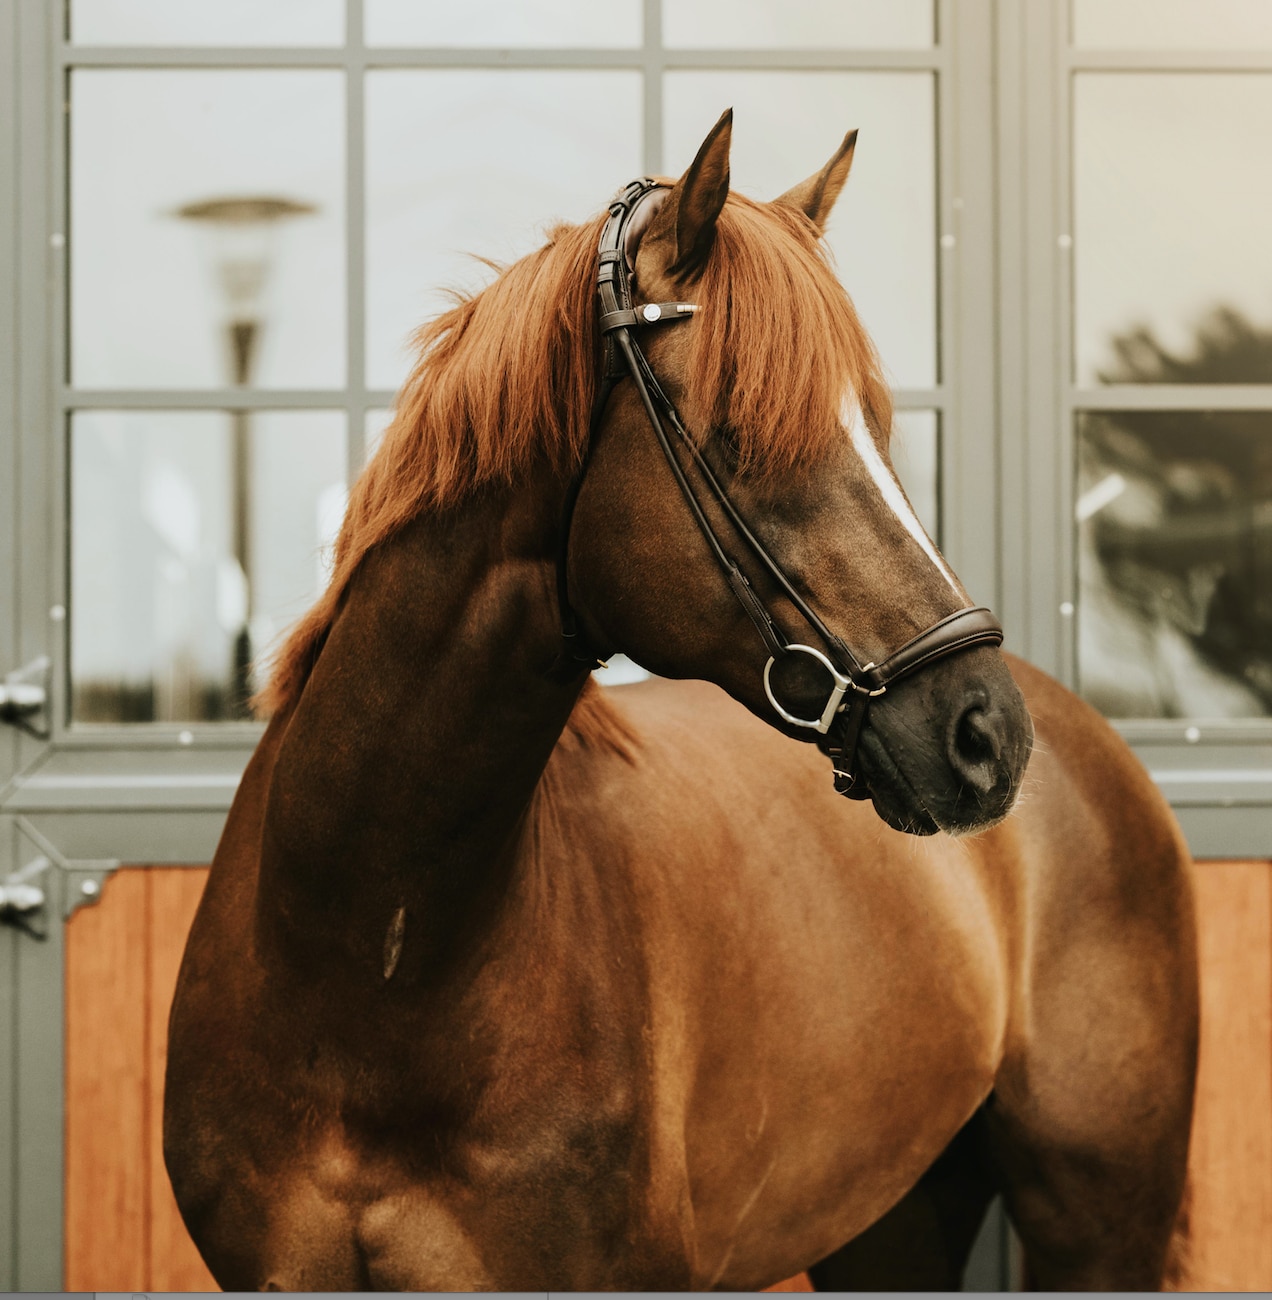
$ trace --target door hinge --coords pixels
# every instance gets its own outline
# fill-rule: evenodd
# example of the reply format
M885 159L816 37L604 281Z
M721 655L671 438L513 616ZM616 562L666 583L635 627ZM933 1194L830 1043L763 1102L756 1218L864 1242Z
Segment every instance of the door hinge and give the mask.
M46 655L42 655L23 667L8 673L0 683L0 722L7 723L38 739L46 740L50 737L49 708L49 692L51 681L51 659Z
M48 938L46 905L47 900L43 877L54 864L48 857L41 855L21 869L0 882L0 924L10 925L40 940Z
M99 903L107 882L122 865L117 859L68 859L35 827L20 815L16 820L18 830L37 852L37 856L18 871L0 881L0 925L9 925L41 940L48 938L48 919L59 914L67 922L79 908Z

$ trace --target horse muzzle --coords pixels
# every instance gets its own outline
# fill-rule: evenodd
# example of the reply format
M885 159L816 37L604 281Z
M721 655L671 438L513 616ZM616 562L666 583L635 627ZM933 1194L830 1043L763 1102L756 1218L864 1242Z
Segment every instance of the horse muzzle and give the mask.
M1024 700L998 651L985 647L954 656L896 684L871 706L858 746L858 779L865 785L880 817L894 829L922 835L943 831L955 835L973 834L997 823L1009 813L1018 794L1032 745L1033 728Z

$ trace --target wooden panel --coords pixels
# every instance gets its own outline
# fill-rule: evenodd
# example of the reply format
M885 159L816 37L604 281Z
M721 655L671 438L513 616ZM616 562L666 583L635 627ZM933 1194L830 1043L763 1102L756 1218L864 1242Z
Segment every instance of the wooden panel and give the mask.
M152 930L149 999L149 1114L150 1132L149 1205L149 1273L144 1285L134 1289L149 1291L202 1292L217 1290L216 1284L186 1231L175 1202L162 1158L162 1102L169 1012L184 945L208 874L204 869L150 868Z
M1197 867L1202 1019L1201 1056L1190 1165L1191 1203L1184 1290L1272 1290L1272 864L1265 862L1205 862Z
M807 1273L802 1273L794 1277L766 1289L767 1292L774 1293L809 1292L814 1290Z
M67 926L65 953L66 1038L65 1289L73 1291L129 1291L139 1286L146 1267L147 1165L150 1136L146 1041L147 1032L148 894L145 872L126 869L107 881L100 903L80 909Z
M173 1200L162 1158L162 1096L168 1013L184 943L207 873L204 869L148 867L123 869L108 881L98 904L78 910L66 930L66 1289L84 1291L211 1291L216 1286L186 1233Z
M184 942L207 872L183 867L122 870L108 883L101 902L78 912L67 928L66 1288L87 1291L213 1290L214 1285L180 1222L161 1161L162 1084L167 1015ZM1190 1172L1192 1195L1184 1290L1272 1290L1272 862L1206 862L1197 867L1202 997L1202 1047ZM806 1275L773 1290L806 1290Z

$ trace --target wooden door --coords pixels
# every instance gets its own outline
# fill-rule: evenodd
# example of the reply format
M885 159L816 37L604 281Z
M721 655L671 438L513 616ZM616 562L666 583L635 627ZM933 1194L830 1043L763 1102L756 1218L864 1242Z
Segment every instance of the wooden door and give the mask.
M1272 861L1207 861L1196 865L1202 1005L1201 1055L1190 1161L1190 1209L1182 1291L1272 1291Z
M108 882L99 904L78 910L66 929L66 1289L77 1291L204 1291L216 1289L178 1216L161 1159L161 1110L167 1015L182 949L207 874L203 869L151 867L123 869ZM1203 1023L1197 1106L1190 1165L1191 1201L1182 1290L1272 1290L1272 862L1201 862L1197 868ZM806 1289L803 1275L779 1289Z
M184 944L207 874L206 868L123 868L106 883L100 903L76 911L66 931L66 1044L65 1289L71 1291L211 1291L217 1288L179 1218L162 1160L162 1097L168 1014Z

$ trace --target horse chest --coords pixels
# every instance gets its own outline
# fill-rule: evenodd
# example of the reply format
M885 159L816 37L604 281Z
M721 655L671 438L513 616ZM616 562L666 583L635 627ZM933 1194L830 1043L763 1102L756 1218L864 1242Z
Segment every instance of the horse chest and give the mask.
M640 1285L649 1279L635 1270L667 1257L667 1246L655 1246L645 1190L630 1157L630 1126L612 1121L603 1133L594 1120L578 1117L572 1122L523 1126L518 1140L495 1143L453 1134L444 1164L427 1168L420 1151L401 1145L375 1151L335 1128L285 1165L254 1174L247 1182L267 1193L248 1206L241 1222L224 1221L222 1235L226 1246L254 1240L249 1281L254 1287L457 1291L559 1286L590 1288ZM415 1134L416 1148L436 1146L436 1134Z

